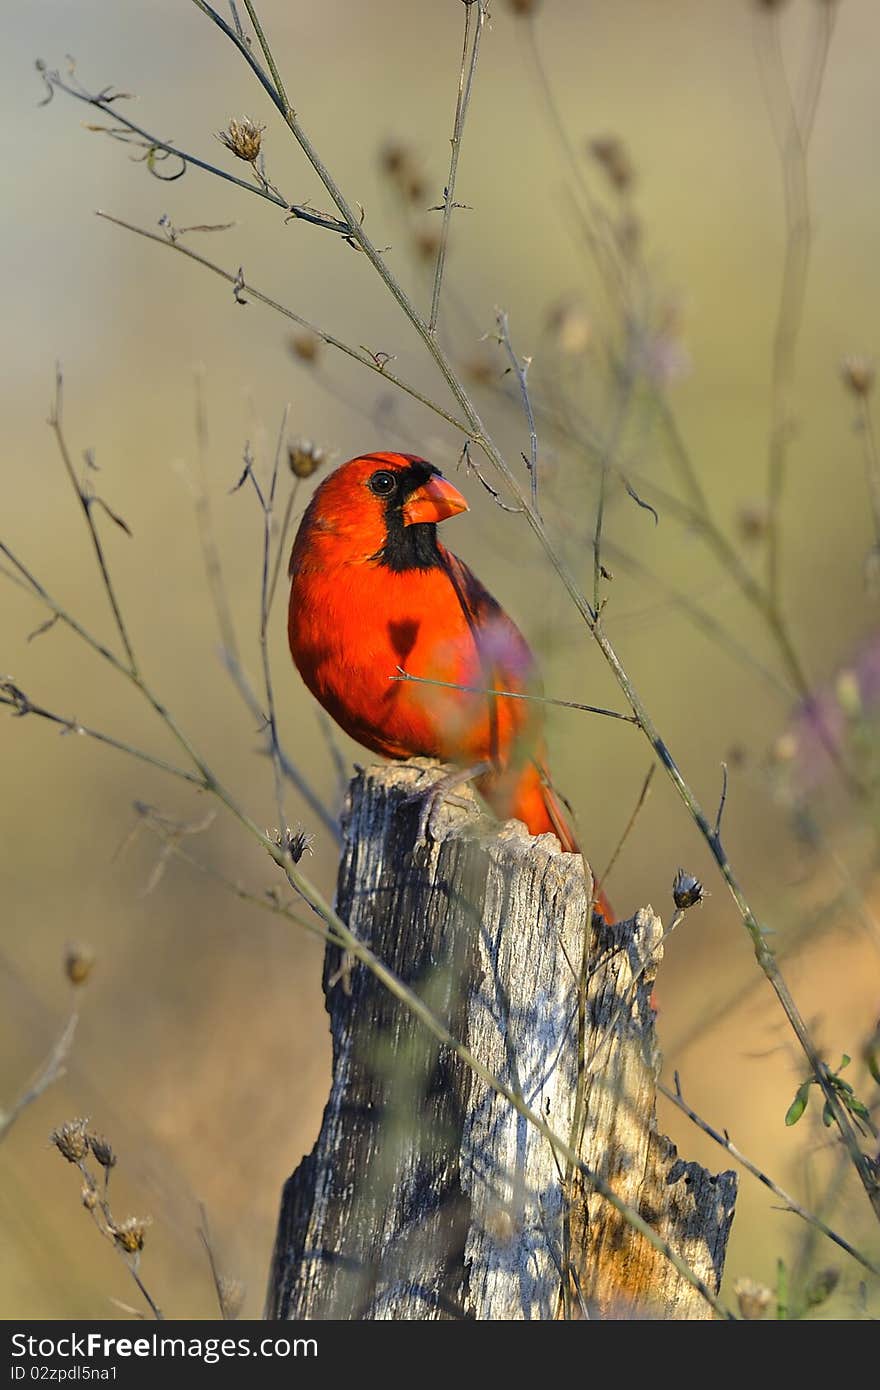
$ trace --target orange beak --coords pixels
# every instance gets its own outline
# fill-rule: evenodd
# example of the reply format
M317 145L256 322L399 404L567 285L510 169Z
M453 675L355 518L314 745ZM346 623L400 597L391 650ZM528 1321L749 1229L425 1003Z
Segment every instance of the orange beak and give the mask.
M426 483L411 494L402 509L404 524L436 523L455 515L468 510L468 504L458 490L444 478L433 476Z

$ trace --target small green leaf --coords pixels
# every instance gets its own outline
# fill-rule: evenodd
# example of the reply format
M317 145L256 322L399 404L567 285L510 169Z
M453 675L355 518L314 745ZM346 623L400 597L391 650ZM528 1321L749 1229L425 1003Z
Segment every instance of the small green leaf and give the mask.
M785 1115L785 1124L790 1127L797 1123L803 1115L808 1103L810 1087L811 1082L807 1081L800 1086L794 1098Z
M854 1096L845 1098L845 1103L850 1112L866 1120L870 1121L870 1113L866 1105Z
M837 1070L839 1074L839 1072L843 1070L849 1065L851 1061L851 1057L847 1054L844 1053L841 1061Z
M825 1127L831 1127L835 1121L834 1111L829 1101L826 1101L823 1107L822 1119Z

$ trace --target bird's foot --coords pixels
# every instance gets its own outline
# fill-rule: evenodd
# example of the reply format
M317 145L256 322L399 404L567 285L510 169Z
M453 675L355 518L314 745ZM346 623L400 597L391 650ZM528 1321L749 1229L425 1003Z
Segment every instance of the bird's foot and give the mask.
M356 958L349 950L343 950L338 968L329 978L327 984L328 991L334 988L341 983L344 994L350 997L352 993L351 974Z
M404 806L421 803L421 809L415 845L421 845L440 838L440 816L444 803L467 808L471 803L463 798L454 795L455 790L487 772L491 768L488 763L482 762L473 766L455 771L443 777L425 792L415 792L406 797L403 802Z

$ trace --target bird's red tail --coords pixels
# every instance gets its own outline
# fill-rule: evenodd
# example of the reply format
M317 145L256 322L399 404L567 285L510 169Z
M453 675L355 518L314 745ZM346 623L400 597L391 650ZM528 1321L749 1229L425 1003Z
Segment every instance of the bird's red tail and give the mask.
M497 779L482 779L480 789L498 815L503 818L513 817L524 822L531 834L554 833L566 852L580 853L580 848L563 804L535 763L529 762L512 787L508 775ZM609 921L614 921L613 909L601 889L596 895L593 907Z

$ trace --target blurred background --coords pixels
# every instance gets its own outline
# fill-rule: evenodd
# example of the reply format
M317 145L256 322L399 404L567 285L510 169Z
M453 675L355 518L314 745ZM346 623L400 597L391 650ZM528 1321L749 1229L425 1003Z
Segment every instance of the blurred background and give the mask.
M876 351L880 313L877 53L880 17L872 1L548 0L540 7L494 0L463 143L440 333L514 468L529 436L493 333L497 308L507 311L515 351L531 358L547 522L588 593L601 459L607 463L605 625L681 768L712 815L729 766L723 840L829 1063L853 1055L847 1078L869 1104L878 1094L861 1057L879 1014L874 713L880 634L866 560L876 535L865 474L865 363L840 363ZM233 493L247 441L265 478L288 402L287 442L308 438L336 462L375 448L416 449L453 474L463 440L437 416L287 323L184 258L94 217L98 207L149 230L235 225L181 240L352 346L392 355L396 373L449 406L423 349L364 258L328 234L197 170L161 184L137 150L83 127L114 120L57 92L48 106L36 58L95 92L110 86L135 96L116 108L150 132L247 179L251 173L214 139L233 117L262 122L266 173L288 200L328 209L328 198L229 43L189 4L40 0L6 16L0 137L11 193L3 202L2 536L55 596L109 643L114 635L84 526L47 423L57 360L65 375L65 426L75 465L92 449L91 483L133 534L99 518L119 595L145 677L258 825L274 827L272 781L255 722L223 667L199 543L192 489L203 475L243 662L256 682L262 516L249 489ZM7 1318L112 1316L113 1298L141 1306L124 1267L81 1210L77 1175L47 1143L53 1126L86 1115L117 1151L114 1212L152 1217L140 1269L168 1316L215 1316L214 1290L196 1229L205 1203L219 1266L246 1286L244 1313L260 1315L281 1185L317 1135L330 1069L319 943L239 900L194 867L169 857L134 807L141 802L192 828L186 852L259 894L274 885L272 868L232 818L153 768L5 708L0 726L0 1106L12 1105L76 1008L81 1014L65 1077L25 1110L0 1147L0 1313ZM729 896L669 781L659 773L607 886L621 916L648 902L668 920L677 866L701 877L710 895L671 938L658 980L660 1043L691 1104L765 1169L877 1258L878 1241L862 1191L840 1165L815 1099L797 1128L783 1119L806 1070ZM417 303L428 307L461 54L462 4L330 1L320 5L262 4L294 105L319 149ZM833 27L809 153L812 251L783 434L788 462L779 533L783 624L856 792L833 769L791 679L779 636L733 575L764 577L773 346L786 253L796 272L806 241L787 237L777 122L787 119L781 56L803 110ZM512 613L542 656L548 694L622 709L621 693L527 529L461 471L471 509L445 536ZM30 640L46 612L6 580L0 590L0 669L40 704L176 762L168 732L127 684L61 626ZM609 862L640 795L651 750L629 725L556 709L549 714L551 758L597 873ZM877 1308L863 1270L830 1244L804 1245L807 1228L744 1174L725 1276L775 1286L779 1259L805 1284L829 1265L841 1279L815 1316ZM271 647L283 745L335 812L341 801L335 754L348 766L366 756L340 734L329 741L286 653L283 589L272 616ZM308 808L290 793L288 813L316 836L309 871L331 893L337 849ZM684 1156L723 1169L725 1154L670 1106L660 1120ZM73 1001L62 963L68 942L86 943L96 963ZM623 277L612 292L589 250L596 237ZM683 455L710 505L714 540L698 514ZM201 395L208 439L200 459L196 422ZM622 413L621 381L636 382Z

